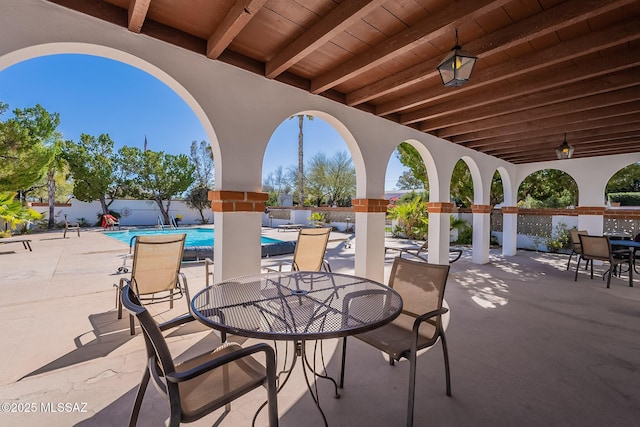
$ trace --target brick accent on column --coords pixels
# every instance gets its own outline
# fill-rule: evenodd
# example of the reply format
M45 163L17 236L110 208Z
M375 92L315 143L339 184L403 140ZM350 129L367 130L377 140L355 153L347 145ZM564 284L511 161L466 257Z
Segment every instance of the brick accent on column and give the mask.
M503 206L501 209L502 213L505 214L518 214L519 210L520 209L516 206Z
M428 202L427 207L428 213L450 213L454 212L455 207L454 203L448 202Z
M268 199L268 194L259 192L230 191L220 190L215 191L210 191L207 198L212 201L211 206L212 211L217 212L263 212L265 208L265 203Z
M389 201L385 199L353 199L352 202L354 212L375 213L386 213Z
M579 206L575 208L579 216L580 215L604 215L606 208L602 206Z
M472 213L486 214L492 212L493 206L491 205L472 205L471 207Z

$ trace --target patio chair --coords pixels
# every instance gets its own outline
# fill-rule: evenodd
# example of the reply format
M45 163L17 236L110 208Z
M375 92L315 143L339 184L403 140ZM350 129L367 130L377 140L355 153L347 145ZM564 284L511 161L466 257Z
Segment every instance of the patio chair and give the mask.
M79 223L74 223L76 224L72 225L67 221L67 216L65 213L64 218L64 227L63 238L66 238L67 231L76 231L78 236L79 238L80 236L80 227Z
M588 230L580 230L572 229L569 230L570 234L572 253L571 251L567 266L567 270L571 269L570 268L570 263L574 254L576 257L578 264L577 269L580 263L581 257L581 253L582 253L580 241L578 236L581 234L584 235L588 235ZM588 268L589 260L586 261L585 269Z
M593 261L598 260L608 262L609 266L608 270L604 273L603 278L607 275L607 288L610 288L611 277L621 264L629 264L629 286L633 288L633 254L630 249L618 250L612 251L609 236L592 236L579 234L582 253L581 258L591 261L591 279L593 279ZM579 266L576 266L575 281L577 281Z
M136 396L129 423L130 427L136 425L147 385L151 379L159 392L169 401L170 411L169 426L179 426L181 422L192 422L224 406L225 410L221 418L229 412L231 402L237 398L260 386L267 388L269 426L274 427L278 425L276 375L275 351L268 345L262 342L245 348L236 343L227 342L217 348L208 350L179 364L175 363L162 332L195 320L191 313L160 325L156 323L146 308L141 305L134 290L127 284L122 290L122 303L129 312L137 317L144 336L148 360ZM251 355L263 352L266 360L266 368Z
M328 241L330 236L331 228L309 228L307 229L300 229L298 236L291 267L291 271L331 271L330 264L324 258ZM277 271L283 271L283 264L280 264ZM267 270L276 271L268 267Z
M102 227L106 229L113 229L117 226L119 230L120 229L120 225L119 221L115 216L108 214L107 214L103 216Z
M441 316L449 310L443 306L445 286L450 267L446 265L439 265L405 259L397 257L394 261L389 282L389 286L396 290L403 298L402 314L391 323L381 327L355 336L355 337L387 354L391 365L403 358L409 359L410 367L407 419L406 426L413 426L413 420L417 355L417 351L433 346L440 337L443 351L446 380L446 394L451 397L450 373L447 346ZM347 340L345 336L342 347L342 361L340 379L340 389L344 384Z
M135 240L131 278L121 278L117 286L117 295L118 319L122 319L122 311L121 294L126 284L131 286L138 299L145 304L161 303L168 301L172 310L173 300L184 296L186 300L188 313L190 301L186 278L180 269L186 234L169 234L163 235L137 236ZM130 334L135 335L133 317L130 315Z

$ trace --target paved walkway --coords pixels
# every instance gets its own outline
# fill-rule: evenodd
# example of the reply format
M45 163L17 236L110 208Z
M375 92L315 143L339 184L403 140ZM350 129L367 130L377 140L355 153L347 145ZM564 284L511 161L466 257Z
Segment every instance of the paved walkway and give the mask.
M629 289L625 279L613 278L610 290L599 277L593 280L581 272L577 284L565 269L567 256L523 251L507 259L492 251L491 264L472 265L469 253L453 265L445 296L452 313L447 333L451 360L453 397L446 397L440 345L419 357L415 419L418 426L538 426L542 425L609 426L636 426L640 416L640 279ZM145 358L141 334L129 336L127 319L116 320L114 284L121 278L116 272L129 248L95 230L62 239L62 232L31 234L33 253L17 245L0 246L0 287L4 293L0 305L0 358L3 368L0 372L0 426L126 426ZM341 399L334 399L327 383L320 383L320 399L331 426L395 426L404 425L408 371L406 362L391 368L378 352L351 338L347 363L346 385ZM299 372L278 396L282 426L318 426L322 424ZM216 344L218 337L198 324L172 333L169 339L173 352L185 358L193 348ZM266 394L258 389L234 403L221 426L246 426ZM162 426L169 408L152 386L146 394L139 426ZM336 234L327 252L334 271L352 272L355 247L345 248L343 235ZM188 264L183 267L192 294L204 286L204 265ZM336 339L324 343L330 372L336 376L340 365ZM168 319L187 310L180 300L173 311L156 311L157 316ZM213 425L219 412L191 425ZM276 233L274 237L295 239L296 233ZM29 413L6 413L7 409L33 410ZM278 263L280 258L263 259L263 265ZM386 264L387 272L393 259L389 253ZM58 403L71 403L58 412ZM261 415L258 425L266 425Z

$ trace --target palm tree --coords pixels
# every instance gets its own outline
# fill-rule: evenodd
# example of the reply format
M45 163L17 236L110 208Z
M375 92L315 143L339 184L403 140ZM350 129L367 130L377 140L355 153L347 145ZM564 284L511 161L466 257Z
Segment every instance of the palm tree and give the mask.
M299 205L303 206L305 198L304 187L304 167L303 150L304 140L303 125L305 116L311 121L315 118L311 115L304 115L300 114L295 116L292 116L288 119L292 119L294 117L298 117L299 134L298 135L298 164L297 179L298 193Z

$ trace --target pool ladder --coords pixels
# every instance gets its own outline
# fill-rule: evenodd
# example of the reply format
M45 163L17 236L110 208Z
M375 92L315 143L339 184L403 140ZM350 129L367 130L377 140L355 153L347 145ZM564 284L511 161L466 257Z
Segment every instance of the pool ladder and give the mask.
M160 214L157 218L157 223L160 229L161 228L164 232L165 228L164 222ZM176 229L178 228L177 223L174 216L170 216L170 225L172 229Z

